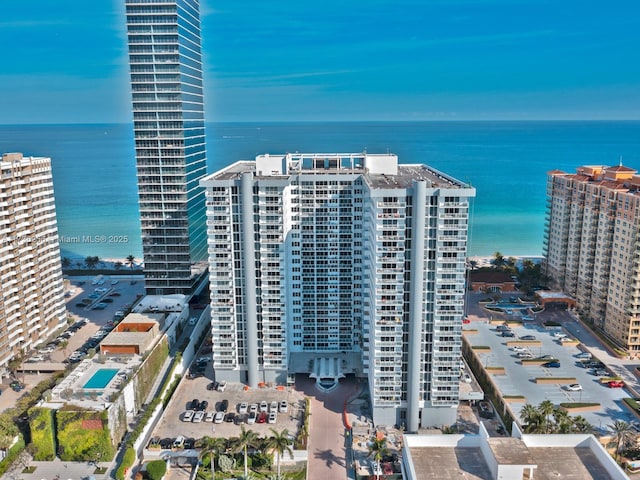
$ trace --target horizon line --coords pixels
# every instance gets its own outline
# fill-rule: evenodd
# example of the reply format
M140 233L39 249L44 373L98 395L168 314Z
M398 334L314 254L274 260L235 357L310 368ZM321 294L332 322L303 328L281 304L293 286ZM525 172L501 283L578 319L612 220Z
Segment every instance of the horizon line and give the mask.
M204 121L205 125L208 124L348 124L360 123L369 124L402 123L521 123L629 123L640 122L640 118L636 119L440 119L420 120L394 119L378 120L224 120ZM66 126L133 125L133 120L126 122L63 122L41 123L4 123L0 122L0 127L9 126Z

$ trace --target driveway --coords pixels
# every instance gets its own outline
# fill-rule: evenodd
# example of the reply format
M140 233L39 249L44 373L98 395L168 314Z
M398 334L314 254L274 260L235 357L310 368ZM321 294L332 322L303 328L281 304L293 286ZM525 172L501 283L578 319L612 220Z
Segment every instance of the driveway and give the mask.
M356 383L351 379L342 379L337 389L327 394L319 391L315 385L315 380L310 379L305 375L296 375L296 390L303 392L310 400L310 436L308 444L308 480L342 479L347 477L346 450L342 414L344 403L356 390Z

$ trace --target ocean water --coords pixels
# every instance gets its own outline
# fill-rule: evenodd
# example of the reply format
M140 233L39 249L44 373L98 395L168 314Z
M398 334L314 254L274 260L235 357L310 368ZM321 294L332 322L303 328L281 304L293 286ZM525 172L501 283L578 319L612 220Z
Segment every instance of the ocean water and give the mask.
M474 186L478 191L472 207L469 255L492 255L496 250L507 256L541 256L544 229L546 172L557 168L571 173L579 166L588 164L615 165L622 159L625 166L640 168L640 122L406 122L372 123L219 123L207 125L207 147L209 172L213 172L234 161L252 159L263 153L308 152L391 152L397 154L401 163L425 163ZM130 254L141 259L142 253L139 227L132 126L128 124L110 125L40 125L0 126L0 152L22 152L27 155L52 157L59 232L64 255L75 257L94 255L104 258L123 258Z

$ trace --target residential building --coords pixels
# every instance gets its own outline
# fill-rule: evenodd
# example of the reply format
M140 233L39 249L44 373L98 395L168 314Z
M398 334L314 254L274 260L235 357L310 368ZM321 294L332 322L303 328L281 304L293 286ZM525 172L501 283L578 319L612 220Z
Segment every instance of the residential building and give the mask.
M205 178L201 183L206 188L212 330L214 348L213 359L217 379L244 382L253 387L261 383L284 382L291 373L308 373L324 390L330 390L342 376L353 375L368 380L375 424L404 425L412 432L419 427L454 423L459 397L459 373L470 201L476 190L426 165L399 165L397 155L360 153L334 154L297 154L261 155L253 161L240 161Z
M31 349L44 341L66 322L66 313L51 165L51 159L42 157L25 157L20 153L3 154L0 164L0 271L0 282L2 289L0 296L0 367L6 368L11 359Z
M578 310L583 317L592 321L595 327L620 346L629 349L632 356L640 355L640 177L634 169L620 165L616 166L581 166L574 175L555 170L548 173L547 188L548 205L545 238L545 271L551 278L556 286L576 300Z
M206 276L206 238L204 192L197 185L206 172L206 161L199 6L199 0L126 0L126 9L139 201L146 291L150 294L192 293Z

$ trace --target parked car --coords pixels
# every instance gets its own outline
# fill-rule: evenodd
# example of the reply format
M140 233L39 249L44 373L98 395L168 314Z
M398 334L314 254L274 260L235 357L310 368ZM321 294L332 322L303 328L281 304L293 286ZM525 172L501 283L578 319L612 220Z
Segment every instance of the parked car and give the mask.
M506 325L498 325L496 328L497 331L500 332L505 331L509 331L510 329L511 328Z
M250 412L248 416L247 417L247 424L251 425L256 423L257 416L257 412Z
M288 402L285 400L284 400L279 403L279 413L287 413L288 409Z
M533 355L529 352L521 352L517 353L517 358L522 359L532 359L533 357Z
M552 336L558 339L567 337L568 336L564 333L560 331L556 331L552 333Z
M592 354L589 352L582 352L578 354L577 353L576 358L580 359L584 359L588 360L592 359Z
M278 402L274 400L274 401L271 402L269 408L269 412L277 412L278 408Z
M542 367L549 368L560 368L561 366L560 362L555 361L552 361L542 364Z
M277 421L277 414L275 411L271 411L268 416L268 420L267 420L269 424L275 424Z
M508 337L512 338L515 337L515 333L509 330L506 330L501 333L502 337Z
M461 375L460 380L463 382L467 383L471 383L472 381L471 376L465 373L464 375Z
M262 412L267 412L268 410L268 405L266 401L261 401L259 405L259 411Z
M623 381L619 380L612 380L614 381L609 381L607 384L609 388L623 388L625 385Z
M222 412L226 412L228 409L229 402L225 399L224 399L219 403L218 407L218 411Z
M239 404L238 409L238 413L241 414L246 414L248 411L248 404L245 402L243 402Z
M200 402L198 406L198 410L203 411L205 411L208 406L208 401L204 400Z
M479 413L482 418L493 418L494 416L494 411L492 405L488 402L484 401L480 401L478 405Z
M178 435L173 441L172 446L175 448L182 448L184 447L185 437L181 435Z
M526 352L529 350L525 347L519 346L516 345L516 346L511 347L512 351L513 351L517 353Z
M214 422L215 424L219 424L223 422L225 414L221 411L217 411L219 412L216 412L214 418Z
M192 401L190 406L192 410L197 410L200 404L199 400L196 398L195 397Z
M571 338L567 337L563 337L559 339L559 342L562 343L572 342L574 340Z
M193 449L195 446L195 439L193 438L186 438L184 442L183 447L185 449Z
M187 422L191 422L193 418L194 414L194 411L192 410L188 410L182 413L182 421Z
M227 381L220 381L218 384L217 391L222 392L224 392L226 388L227 383L225 382Z
M525 335L521 337L520 336L520 340L528 341L532 341L536 340L536 337L533 335Z
M217 390L218 382L212 382L207 385L207 390L211 391L216 390Z
M203 419L205 414L204 411L199 411L201 410L194 412L192 422L194 423L198 423L202 422Z
M582 391L583 387L579 384L569 384L571 385L568 385L564 388L568 391Z
M256 423L266 423L268 415L266 411L262 411L264 412L260 412L256 421L258 422Z
M207 422L213 422L215 413L216 412L210 411L206 413L205 420Z
M258 409L258 405L256 404L251 404L249 407L249 413L257 413Z
M233 423L235 420L235 413L231 412L227 413L226 413L224 417L224 421L228 423Z

